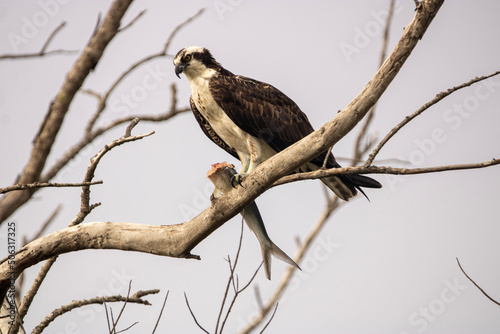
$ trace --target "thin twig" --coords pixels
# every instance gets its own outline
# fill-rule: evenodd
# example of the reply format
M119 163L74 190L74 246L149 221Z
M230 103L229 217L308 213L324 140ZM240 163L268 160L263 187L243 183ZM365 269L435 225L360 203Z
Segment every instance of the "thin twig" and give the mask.
M132 328L134 326L140 322L137 321L135 322L128 327L124 329L117 332L116 333L116 334L125 332Z
M217 334L218 332L219 325L227 298L229 292L229 288L232 282L233 282L234 285L234 272L236 268L236 266L238 262L240 252L242 244L244 227L244 221L242 217L241 224L240 237L239 239L238 246L236 254L234 266L231 266L231 264L229 261L230 269L230 275L228 279L222 301L217 319L216 325L214 333ZM221 327L221 331L222 333L223 324ZM228 255L228 257L228 262L230 259Z
M230 304L226 313L226 315L222 323L219 334L222 334L225 324L229 317L231 311L240 293L244 291L253 281L257 275L258 272L262 266L262 261L261 263L252 276L248 282L242 289L236 290L232 300Z
M45 51L50 43L54 38L57 33L67 24L64 20L49 36L43 45L40 51L36 53L14 54L8 54L0 55L0 59L20 59L25 58L42 57L48 55L57 54L74 53L79 51L77 50L65 50L61 49L49 51Z
M191 22L200 16L205 10L205 8L201 8L197 13L190 17L182 23L180 24L173 30L164 46L163 50L163 54L166 54L169 47L174 37L183 27Z
M3 59L20 59L31 58L40 57L58 54L73 54L78 52L80 50L73 50L55 49L57 50L53 50L42 53L36 53L14 54L8 54L0 55L0 60Z
M45 43L44 44L40 52L42 54L44 54L48 46L59 30L61 30L66 24L66 22L64 20L49 36L49 37Z
M120 28L119 28L117 32L122 32L129 28L134 24L146 13L146 8L137 14L128 24Z
M100 180L98 181L89 182L75 183L56 183L40 182L36 182L28 184L17 184L2 188L0 188L0 194L3 194L12 191L24 190L29 189L34 189L48 187L78 187L95 185L104 183Z
M272 314L270 318L261 331L260 334L264 333L264 332L269 325L273 319L276 313L278 306L279 303L276 303L275 307Z
M103 304L105 309L105 313L107 322L108 329L108 333L111 334L111 324L108 311L107 304L104 302Z
M154 334L157 328L163 313L164 309L165 306L169 295L169 290L168 290L164 299L163 304L162 306L158 317L153 330L152 333L153 334Z
M500 70L493 73L485 76L477 77L467 82L449 89L436 95L433 99L426 103L416 111L407 117L391 130L379 144L375 148L369 156L367 160L364 165L366 167L371 165L376 156L384 145L402 128L416 117L418 116L431 107L453 93L461 89L472 85L476 83L487 79L500 74Z
M469 276L464 270L462 267L458 258L456 258L458 265L461 270L466 277L491 301L499 306L500 306L500 302L497 301L488 295L473 279L469 277Z
M115 323L114 319L113 312L112 308L110 306L110 315L111 323L113 324ZM117 333L113 333L113 328L109 334L115 334Z
M202 327L198 322L189 304L189 302L186 294L184 291L184 295L186 303L191 315L195 322L198 327L206 333L209 334L209 332Z
M118 323L128 302L130 295L132 279L131 281L130 279L129 284L127 294L125 301L115 322L113 323L112 332L114 331L116 334L116 326Z

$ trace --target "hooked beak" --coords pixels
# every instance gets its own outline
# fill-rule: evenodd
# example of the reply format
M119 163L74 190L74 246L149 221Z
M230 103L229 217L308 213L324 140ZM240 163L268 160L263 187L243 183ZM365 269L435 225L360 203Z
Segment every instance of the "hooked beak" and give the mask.
M176 66L175 67L175 73L178 78L180 78L180 73L182 73L186 67L186 65L178 65Z

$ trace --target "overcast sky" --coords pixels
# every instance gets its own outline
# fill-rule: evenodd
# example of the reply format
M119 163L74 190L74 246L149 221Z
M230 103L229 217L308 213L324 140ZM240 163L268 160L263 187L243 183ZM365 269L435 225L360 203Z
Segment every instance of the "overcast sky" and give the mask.
M379 190L367 190L370 202L359 196L333 215L306 257L280 305L267 333L497 333L500 326L500 310L466 279L456 264L457 256L468 273L494 298L500 301L500 205L500 167L402 177L374 175L385 186ZM205 13L178 33L167 53L173 55L187 45L207 46L219 62L230 71L270 83L295 100L316 128L329 121L357 95L377 70L383 27L389 1L272 1L217 0L213 1L135 1L122 22L127 23L145 8L148 12L131 28L115 37L95 70L87 79L83 87L103 93L130 64L161 49L173 28L205 6ZM132 290L161 288L161 294L147 298L153 306L127 306L121 328L140 321L129 333L151 333L167 289L169 297L158 332L191 333L198 331L183 300L185 291L200 323L212 333L228 275L227 256L234 258L242 219L238 215L192 250L202 258L201 262L118 251L86 251L61 256L45 280L24 322L29 332L53 309L77 299L126 293L129 279L133 279ZM156 225L181 223L192 218L207 207L213 186L205 177L211 163L227 161L240 164L204 136L191 113L184 113L165 123L139 123L133 133L157 132L151 137L119 147L104 157L95 174L104 184L92 188L92 202L103 202L85 221L121 221ZM370 133L380 139L405 117L446 89L500 69L500 1L447 1L394 81L380 100ZM455 93L411 122L384 147L375 164L399 167L422 167L485 161L500 156L500 78L496 77ZM65 75L79 53L24 60L0 61L0 187L12 184L28 158L34 136ZM38 51L52 31L63 21L67 22L48 49L81 50L93 32L99 13L106 13L111 1L8 1L0 2L0 53L24 53ZM294 255L296 237L304 236L321 215L325 202L321 181L308 181L272 188L256 200L272 240L288 254ZM111 96L100 126L118 117L135 114L160 114L169 108L171 82L177 83L179 107L187 106L190 93L187 78L176 79L171 56L145 64L125 79ZM63 204L62 212L46 233L65 228L79 210L80 189L45 189L8 219L16 224L19 238L33 235L58 204ZM84 125L96 108L96 100L88 95L77 94L47 164L51 164L82 135ZM103 306L83 308L60 317L47 328L46 333L103 333L107 328ZM90 158L110 141L123 135L125 125L92 143L54 179L59 182L80 182ZM246 281L261 262L261 251L255 237L246 226L238 272L241 281ZM235 332L256 314L257 306L252 286L237 302L226 326L228 333ZM395 45L414 14L414 1L398 1L390 33L389 50ZM265 299L274 290L287 266L275 259L270 282L260 270L255 281ZM358 127L335 146L333 151L343 165L349 164ZM38 272L40 265L26 271L25 291ZM5 224L0 229L3 258L6 253ZM110 305L117 315L121 304Z

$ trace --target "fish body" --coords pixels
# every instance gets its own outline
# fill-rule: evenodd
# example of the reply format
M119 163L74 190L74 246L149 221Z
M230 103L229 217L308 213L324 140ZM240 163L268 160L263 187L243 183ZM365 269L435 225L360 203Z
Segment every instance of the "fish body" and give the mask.
M300 270L300 267L284 252L275 244L272 241L266 231L262 217L254 200L246 207L242 210L241 214L250 229L256 236L260 244L261 248L266 278L271 279L271 255L291 265ZM207 177L211 180L215 187L214 196L219 197L221 193L226 194L233 188L232 184L233 178L237 173L233 165L223 162L223 163L212 164L212 169L207 173Z

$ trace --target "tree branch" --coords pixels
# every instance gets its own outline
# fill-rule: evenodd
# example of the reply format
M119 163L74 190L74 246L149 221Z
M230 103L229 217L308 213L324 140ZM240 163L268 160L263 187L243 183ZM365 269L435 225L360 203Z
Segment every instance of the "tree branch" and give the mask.
M316 179L328 176L340 174L382 174L405 175L409 175L459 170L483 168L493 166L500 164L500 159L493 159L488 161L478 163L460 164L433 167L419 168L399 168L380 166L371 166L367 167L363 166L355 167L350 167L334 168L294 174L283 177L274 183L273 186L283 185L284 184L301 180Z
M458 265L463 274L482 292L488 299L497 305L500 306L500 302L497 301L488 295L473 279L469 277L469 276L464 270L461 265L459 260L456 258Z
M74 309L82 307L88 305L97 304L101 304L113 302L124 302L140 304L145 305L151 305L147 300L141 299L145 296L159 293L160 290L154 289L156 290L137 291L134 295L125 297L118 295L102 297L96 297L91 299L81 300L74 301L55 310L45 317L43 321L37 326L33 329L32 334L38 334L43 332L48 325L58 317Z
M0 194L9 193L7 192L13 191L31 189L36 189L46 187L75 187L88 186L100 184L104 182L101 180L92 182L74 183L46 183L36 182L29 184L16 184L8 187L0 188Z
M78 50L65 50L61 49L49 51L45 51L48 47L48 46L55 36L67 23L63 21L49 36L39 52L35 53L15 54L8 54L0 55L0 60L5 59L21 59L38 57L42 57L48 55L59 54L72 53L76 53Z
M90 39L87 45L73 66L67 74L61 88L52 102L46 115L42 125L34 141L30 157L21 174L19 181L20 184L27 184L39 181L40 176L57 135L72 101L76 93L80 89L89 73L94 69L102 56L106 47L116 34L119 28L121 19L128 8L132 0L116 0L112 4L108 12L101 25L94 36ZM14 211L31 198L36 189L30 189L22 191L9 193L0 199L0 223L10 216Z

